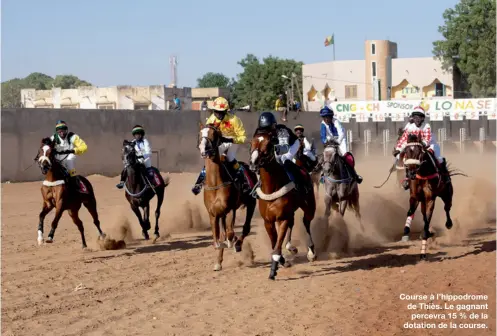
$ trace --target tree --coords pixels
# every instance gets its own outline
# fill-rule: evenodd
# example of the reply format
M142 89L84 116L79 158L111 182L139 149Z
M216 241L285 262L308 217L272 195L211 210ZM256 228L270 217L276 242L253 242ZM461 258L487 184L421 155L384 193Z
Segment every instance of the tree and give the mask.
M445 39L433 42L433 53L442 63L445 70L452 68L459 70L463 81L467 83L468 89L474 97L495 97L496 91L496 57L495 53L496 47L496 0L461 0L455 7L447 9L443 15L445 24L438 29Z
M252 54L249 54L238 63L244 70L239 75L233 90L236 94L234 102L237 107L250 104L252 109L259 110L267 109L272 110L278 95L286 92L288 88L289 81L281 76L285 75L289 77L294 73L301 88L302 86L302 62L298 62L294 60L277 58L272 56L265 58L260 62L257 57ZM295 85L294 92L295 97L300 97L300 93Z
M209 73L204 74L202 77L197 79L197 86L200 88L212 88L216 87L221 88L228 88L230 84L230 79L223 74L219 73L207 72Z
M50 90L54 87L58 87L62 89L72 89L81 86L91 86L91 83L84 81L73 75L59 75L54 78L42 73L34 72L24 78L15 78L1 83L2 94L1 95L2 102L0 107L5 108L17 108L21 107L21 89Z

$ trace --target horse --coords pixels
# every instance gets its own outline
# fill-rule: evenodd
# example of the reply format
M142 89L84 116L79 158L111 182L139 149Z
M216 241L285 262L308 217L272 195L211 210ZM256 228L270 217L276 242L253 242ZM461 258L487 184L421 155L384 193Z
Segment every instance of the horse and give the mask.
M122 156L124 165L127 172L127 175L124 187L125 193L125 197L136 216L142 229L142 234L145 240L149 240L149 236L148 232L151 228L150 219L150 201L157 194L157 204L155 212L155 217L154 240L154 244L160 236L159 231L159 220L161 207L164 199L165 190L170 181L168 177L164 179L156 168L152 168L146 169L144 165L140 163L134 145L133 141L123 140ZM143 208L143 217L139 209Z
M251 222L256 205L256 199L247 192L243 192L243 186L239 183L235 183L231 175L232 173L225 163L225 156L221 156L218 148L221 143L222 134L218 127L213 124L208 124L204 126L200 122L199 129L198 147L202 158L204 158L205 164L204 204L209 215L213 239L214 250L218 250L217 261L214 267L214 271L220 271L222 268L223 256L225 247L230 248L234 246L235 252L241 252L244 239L248 236L251 230ZM246 207L246 215L241 238L236 237L234 230L234 226L236 217L236 210ZM247 180L254 184L257 180L257 176L251 171L246 163L238 161ZM219 225L220 221L222 225L222 233L226 242L220 243L220 229ZM231 212L231 218L227 222L227 215Z
M43 199L42 209L39 215L38 236L37 240L39 245L43 244L44 220L47 214L55 207L55 215L51 225L51 229L48 235L47 243L53 243L56 229L64 211L67 210L74 223L77 227L81 235L82 245L83 249L87 248L83 223L79 217L78 214L82 204L86 207L93 219L94 224L98 231L99 239L104 240L106 235L101 229L97 208L97 204L93 188L91 184L85 177L81 176L69 177L69 173L61 163L55 157L55 142L48 137L42 139L37 155L34 160L37 162L45 179L42 184L41 191ZM74 177L77 181L73 181Z
M343 218L346 208L352 209L359 220L361 217L360 212L359 195L359 191L357 183L352 177L348 169L344 158L339 155L339 144L331 142L326 145L323 155L323 165L322 169L323 173L325 193L325 217L329 218L332 209L340 213Z
M300 167L305 169L310 175L313 186L316 198L319 199L319 187L321 176L321 171L323 162L322 157L323 159L323 154L316 155L316 161L313 162L310 158L305 155L303 151L304 147L303 141L299 139L302 142L295 156L295 164ZM312 146L314 149L314 141L312 141Z
M444 203L444 208L446 216L446 221L445 225L447 229L451 229L453 225L450 213L454 191L450 176L459 175L464 174L453 174L451 170L447 170L449 175L446 179L443 179L436 163L437 158L427 150L416 134L410 134L408 138L408 142L404 150L404 164L406 168L409 181L410 198L409 199L409 208L405 225L403 241L408 240L410 231L410 226L415 212L420 202L424 222L424 226L421 237L422 241L420 259L426 259L426 252L427 240L435 235L430 230L430 224L434 209L436 198L440 197Z
M310 229L310 225L315 216L316 206L314 191L303 195L295 189L295 184L291 182L284 168L277 160L275 144L272 142L270 133L264 130L258 130L251 141L250 154L250 165L252 171L259 171L260 177L260 186L254 190L259 198L259 209L264 222L267 233L271 241L272 250L272 260L269 280L275 280L279 265L289 266L282 255L282 245L289 228L289 237L285 248L294 255L298 251L291 243L291 234L294 224L295 211L300 208L304 213L303 222L309 238L307 257L310 262L316 260L315 248ZM307 177L306 185L312 190L311 180ZM294 174L306 174L301 168L296 167L299 171ZM276 222L280 228L277 233Z

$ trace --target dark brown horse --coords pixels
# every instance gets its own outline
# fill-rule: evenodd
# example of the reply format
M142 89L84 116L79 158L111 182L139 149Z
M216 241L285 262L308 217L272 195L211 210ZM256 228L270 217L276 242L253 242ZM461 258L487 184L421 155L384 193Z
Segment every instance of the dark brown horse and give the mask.
M250 157L251 170L259 170L260 178L260 188L255 189L259 198L259 208L261 215L264 220L266 230L271 241L272 250L272 261L269 279L274 280L277 274L278 264L285 265L285 260L282 254L282 245L287 233L287 229L290 229L288 242L286 249L296 254L296 249L291 247L291 231L294 225L294 218L296 210L300 208L304 213L303 222L309 237L308 251L307 257L309 261L314 261L316 257L313 240L311 234L310 225L315 215L316 205L314 192L309 192L306 194L300 193L296 190L293 182L291 182L284 168L277 160L275 152L275 147L271 140L271 135L264 131L257 131L254 136L251 142ZM313 189L309 178L307 182L310 191ZM278 222L279 230L275 229Z
M92 217L99 234L99 239L104 239L105 235L101 230L98 216L96 199L94 193L91 183L83 176L77 176L77 180L73 181L74 177L69 177L69 173L55 157L54 142L49 138L43 138L38 153L35 159L45 177L41 190L43 201L42 210L39 215L38 236L38 245L43 244L44 220L47 214L54 208L56 212L51 225L51 229L48 235L47 243L52 243L56 229L64 211L67 210L73 221L80 231L83 249L87 247L84 232L84 226L78 214L82 204L86 207Z
M323 162L323 154L316 155L316 161L313 162L310 158L305 155L303 151L304 149L304 144L302 139L299 139L301 144L297 153L295 156L295 161L296 165L300 167L305 169L310 175L312 182L315 194L316 199L319 199L319 187Z
M169 178L164 179L158 170L154 168L146 169L144 165L139 162L137 154L135 150L134 143L130 141L124 140L123 145L123 162L127 171L127 176L124 187L125 191L125 196L130 205L132 210L138 219L142 230L142 234L145 240L149 239L148 229L151 230L150 217L150 201L157 194L157 204L155 214L154 243L160 237L159 230L159 224L160 210L164 199L165 189L169 184ZM139 209L143 208L143 217Z
M448 171L449 176L444 176L437 161L433 154L425 148L416 134L409 135L408 142L404 150L404 164L407 170L409 184L410 196L409 202L410 206L408 212L404 232L404 237L409 237L411 223L417 208L420 202L424 223L424 228L421 236L422 240L421 255L422 260L426 258L426 250L427 240L434 235L430 230L430 224L434 209L436 197L440 197L444 203L444 208L446 216L446 228L450 230L453 225L450 215L450 211L452 206L453 188L450 176L457 175Z
M223 256L225 247L230 248L234 246L235 252L240 252L245 238L249 235L251 228L251 222L256 205L256 199L251 196L249 192L243 192L243 186L239 183L234 181L232 172L225 163L225 157L220 155L218 148L221 144L222 135L218 127L212 124L208 124L204 126L200 124L199 144L198 145L201 155L205 160L204 204L209 215L213 238L213 242L214 248L218 250L217 261L214 267L215 272L222 269ZM246 207L246 215L241 238L236 237L234 230L237 209L244 207ZM253 173L245 163L238 161L244 171L245 178L254 184L257 180L257 176ZM227 217L231 212L231 217L227 222ZM221 233L225 241L221 242ZM220 221L222 226L222 233L220 230Z

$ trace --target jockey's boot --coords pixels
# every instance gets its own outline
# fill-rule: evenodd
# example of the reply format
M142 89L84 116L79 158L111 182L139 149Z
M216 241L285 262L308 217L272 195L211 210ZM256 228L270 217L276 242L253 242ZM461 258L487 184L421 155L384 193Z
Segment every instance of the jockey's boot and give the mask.
M234 161L230 162L233 172L233 178L235 183L240 183L242 189L242 193L248 191L248 184L245 177L243 170L243 167L239 164L237 160L235 159Z
M406 177L402 183L402 188L403 186L404 190L408 190L410 186L408 174L407 169L406 171Z
M121 177L120 181L116 186L116 188L121 189L123 188L126 180L127 175L126 177L127 172L126 169L122 169L124 170L121 173Z
M192 192L194 195L198 195L200 192L202 188L203 183L205 179L205 166L204 166L197 179L193 188L192 187Z
M357 173L354 167L353 167L349 165L349 167L350 167L353 179L358 183L356 184L361 184L363 180L363 178L359 175Z
M297 171L301 169L292 162L293 161L287 160L286 160L283 165L287 174L287 175L292 182L294 182L296 191L303 191L306 195L308 192L308 190L304 182L302 181L303 179L299 174L301 173Z

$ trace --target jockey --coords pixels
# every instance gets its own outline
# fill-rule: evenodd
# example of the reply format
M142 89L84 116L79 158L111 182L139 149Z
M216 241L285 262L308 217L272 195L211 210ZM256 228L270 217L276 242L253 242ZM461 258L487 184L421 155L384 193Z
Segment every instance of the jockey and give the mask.
M283 166L290 180L295 183L296 189L300 189L301 186L306 194L308 191L298 172L301 169L292 161L300 148L300 142L298 138L291 129L282 124L277 124L276 118L274 116L271 112L263 112L259 118L257 130L268 130L272 138L276 140L277 143L276 148L276 158Z
M69 177L73 177L77 180L75 164L76 155L81 155L87 151L87 145L78 135L72 132L68 132L68 127L65 121L61 120L57 120L55 128L55 133L50 138L55 144L56 158L67 170L69 174Z
M416 134L421 138L421 142L433 155L436 159L436 163L438 164L438 168L442 171L446 179L445 182L451 181L447 168L445 159L440 154L440 148L431 130L430 124L425 123L425 110L419 106L414 108L411 117L413 121L413 125L407 125L401 138L398 140L397 145L393 153L394 157L398 157L405 148L407 144L408 136L411 134ZM406 191L409 187L409 183L406 179L403 183L403 186Z
M334 142L339 144L339 154L342 158L347 152L348 154L347 146L345 130L338 119L334 118L334 114L333 110L326 106L320 110L320 116L324 119L321 123L321 127L320 131L321 139L322 143L326 146L330 142ZM354 179L359 184L364 180L347 161L348 160L344 160L350 169Z
M313 162L317 161L316 160L316 157L314 151L314 149L312 145L308 140L304 134L304 129L303 125L299 124L294 127L294 131L296 135L303 145L304 146L303 153L306 156Z
M139 162L144 165L145 168L148 169L152 167L151 160L152 153L150 145L148 139L144 138L145 134L144 128L140 125L135 125L132 130L132 134L134 138L133 142L134 144L134 148L136 152ZM120 182L115 186L119 189L123 189L127 176L127 170L123 169L121 173L121 177Z
M219 128L222 134L221 145L218 147L220 155L225 154L227 160L232 171L234 181L243 181L243 188L245 188L245 178L241 167L236 158L236 154L239 148L239 145L244 143L246 139L246 133L242 121L236 116L234 114L228 113L229 107L228 101L222 97L217 97L213 103L213 112L206 122L206 124L213 124ZM196 195L200 192L205 176L205 166L197 180L194 187L192 188L192 192Z

